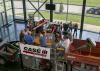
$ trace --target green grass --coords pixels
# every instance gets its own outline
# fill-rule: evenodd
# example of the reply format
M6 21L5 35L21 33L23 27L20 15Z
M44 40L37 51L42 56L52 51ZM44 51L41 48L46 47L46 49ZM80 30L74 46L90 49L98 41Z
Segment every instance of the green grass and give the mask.
M85 17L84 23L92 24L93 25L100 26L100 18L95 18Z
M100 7L100 0L86 0L87 4L87 6L96 6ZM73 4L82 5L83 1L84 0L69 0L69 4ZM54 3L67 3L67 0L53 0ZM30 0L33 1L39 1L37 0ZM39 0L43 2L44 1L46 0ZM47 1L49 2L50 0Z
M89 24L100 26L100 18L88 17L87 16L91 16L100 17L100 16L96 15L87 14L87 15L86 17L85 15L84 23ZM67 18L68 21L79 22L80 24L81 20L81 15L74 15L69 13L68 16L68 20ZM58 14L54 13L53 17L55 18L53 19L62 20L66 20L66 14ZM49 19L50 16L48 15L50 15L49 12L42 12L44 11L41 12L45 18ZM34 14L31 12L29 13L27 14ZM37 16L37 15L38 14L34 15Z

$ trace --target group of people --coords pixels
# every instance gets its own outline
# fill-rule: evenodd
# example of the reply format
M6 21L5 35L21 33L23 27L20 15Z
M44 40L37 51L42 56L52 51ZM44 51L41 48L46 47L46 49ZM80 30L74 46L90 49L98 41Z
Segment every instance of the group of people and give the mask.
M28 29L30 28L25 28L23 31L22 29L19 36L20 40L19 38L20 42L30 44L32 44L34 39L33 40L32 32Z
M32 34L35 32L30 31L28 27L23 30L21 30L20 35L20 42L24 43L25 44L33 45L37 45L37 42L39 41L40 45L38 46L44 47L48 46L45 44L47 43L46 36L46 32L45 31L41 31L39 32L35 35ZM40 69L44 71L51 71L51 69L50 66L51 68L51 64L50 60L42 59L40 59L39 62ZM35 42L35 38L36 40L38 36L38 38L40 40L36 41ZM48 63L49 66L47 66Z
M71 34L73 30L73 37L76 36L77 37L78 24L76 23L72 24L72 22L71 20L68 24L64 23L63 26L64 31L71 32Z
M71 26L67 26L65 27L64 23L63 26L61 26L62 24L60 26L55 24L50 25L52 26L47 26L49 27L45 30L43 30L43 26L42 24L41 27L36 28L34 33L33 29L34 31L34 29L31 22L30 22L24 30L21 30L20 35L20 42L31 45L37 44L35 42L36 37L40 38L39 39L39 42L41 47L46 47L47 45L47 39L48 41L47 36L47 32L49 32L49 33L54 35L55 36L52 36L56 38L52 40L55 40L56 43L54 44L57 45L55 44L61 42L59 41L64 41L63 44L65 45L63 45L65 48L65 54L68 53L69 49L70 46L73 41L73 37L71 33L72 30L70 29L69 31L69 28L73 27ZM62 34L61 30L62 32L61 28L65 29L63 31L63 32ZM43 59L43 61L41 60L40 62L46 61ZM39 29L41 29L42 27L42 30ZM35 35L33 34L36 33ZM49 30L50 29L52 30Z
M32 26L32 22L30 21L27 26L24 30L21 30L20 35L20 42L24 42L24 43L28 44L32 45L30 44L35 44L35 39L38 35L40 46L45 47L46 47L47 39L48 41L46 32L49 31L49 33L53 34L55 36L52 36L56 38L52 40L55 40L55 42L60 42L58 41L63 40L65 45L66 45L65 48L68 48L70 45L68 44L72 43L72 41L75 34L77 37L78 24L76 23L77 24L72 24L72 21L68 24L60 22L58 23L60 24L50 24L47 29L43 30L45 29L43 29L44 25L42 25L34 30L36 31L34 32L33 33L34 26ZM44 20L40 20L42 21L36 22L39 24L44 22ZM74 30L73 34L72 35L72 30ZM65 53L66 52L67 52L68 49L66 49ZM39 25L35 26L36 27ZM35 32L35 36L34 34Z
M55 23L50 25L51 29L52 27L52 32L54 33L57 32L61 32L59 33L64 32L71 32L73 35L74 38L76 36L77 37L78 24L77 23L73 24L72 25L72 21L68 23L68 24L60 22L56 22L56 25Z
M23 30L21 30L20 35L20 42L31 45L36 43L34 42L36 41L34 41L36 36L38 36L39 40L40 46L45 47L46 45L46 39L45 32L43 31L39 33L35 36L34 35L33 36L34 32L30 31L28 27Z
M20 41L23 42L28 43L26 44L31 44L36 43L34 41L36 36L40 37L39 38L39 42L41 46L46 46L46 40L45 31L43 29L43 25L47 22L43 19L39 21L33 23L32 20L28 20L28 22L27 27L23 30L21 30L20 35ZM35 32L34 33L34 31L35 31Z
M32 21L30 21L28 22L27 28L24 29L24 30L21 31L21 33L20 33L20 41L24 41L25 43L27 43L27 44L33 44L34 43L34 39L36 38L34 37L35 35L33 35L34 34L33 29L34 29L34 27L37 27L35 30L35 33L39 36L40 39L39 39L39 42L40 42L41 46L46 46L46 42L47 40L46 39L47 37L46 37L46 34L45 34L46 32L45 33L43 28L44 28L44 24L42 26L41 23L43 23L45 21L44 19L39 21L39 22L37 22L37 26L35 25L35 26L33 26ZM60 37L62 41L64 35L66 35L64 34L65 31L66 33L70 33L71 35L73 35L73 38L76 35L77 38L77 30L78 30L78 24L76 23L75 24L72 24L72 21L70 23L67 24L66 23L59 22L59 24L55 24L55 23L54 24L49 24L49 26L45 30L49 30L51 32L51 34L54 34L54 37L55 37L55 42L59 41ZM41 26L40 27L37 27L40 24ZM73 34L72 33L73 30L74 30ZM46 24L45 25L48 25L48 23ZM49 29L50 29L50 30ZM44 42L43 42L44 41Z
M43 31L43 25L44 21L46 23L44 19L43 19L39 21L34 21L34 22L33 24L32 20L28 20L28 22L27 27L28 27L30 31L35 30L36 30L37 33L41 31ZM37 27L38 25L39 27ZM39 26L39 25L40 25L40 26ZM42 26L41 26L41 25L42 25Z

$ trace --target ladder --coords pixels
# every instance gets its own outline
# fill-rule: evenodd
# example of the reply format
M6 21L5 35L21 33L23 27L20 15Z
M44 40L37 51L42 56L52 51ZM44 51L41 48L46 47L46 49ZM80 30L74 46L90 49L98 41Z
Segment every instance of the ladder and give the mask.
M64 53L64 48L58 48L56 49L55 58L55 71L64 71L64 56L63 53L64 55L63 51ZM59 55L59 53L60 53L60 54ZM59 59L59 57L60 57L60 58Z
M56 64L55 67L55 71L64 71L64 62L62 61L56 61L55 64Z

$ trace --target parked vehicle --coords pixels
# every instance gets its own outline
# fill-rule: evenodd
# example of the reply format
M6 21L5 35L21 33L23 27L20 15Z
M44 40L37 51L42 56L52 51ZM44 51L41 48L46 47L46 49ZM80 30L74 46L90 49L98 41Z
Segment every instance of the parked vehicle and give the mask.
M1 46L0 47L0 64L4 64L9 61L10 62L14 62L18 60L17 58L18 58L17 54L18 56L19 49L18 45L16 43L18 42L12 41L14 42L9 42L5 43Z
M90 14L100 15L100 8L98 7L94 7L96 8L91 8L87 10L87 13Z

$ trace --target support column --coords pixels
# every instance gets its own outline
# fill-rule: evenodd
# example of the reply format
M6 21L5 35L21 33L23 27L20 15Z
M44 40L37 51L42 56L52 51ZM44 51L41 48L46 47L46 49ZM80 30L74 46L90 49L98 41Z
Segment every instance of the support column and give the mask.
M83 6L82 10L81 21L80 31L80 35L79 37L81 40L82 36L83 28L84 22L85 10L86 4L86 0L83 0L83 4L82 8Z
M27 20L26 11L26 0L23 0L23 12L24 16L25 26L25 28L27 24Z
M50 10L50 22L53 22L53 10ZM53 4L53 0L50 0L50 4Z

